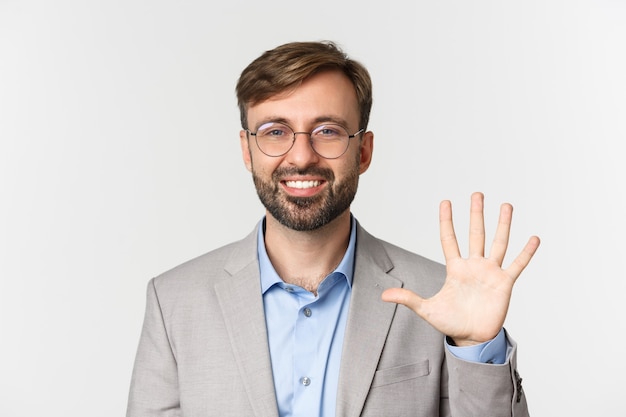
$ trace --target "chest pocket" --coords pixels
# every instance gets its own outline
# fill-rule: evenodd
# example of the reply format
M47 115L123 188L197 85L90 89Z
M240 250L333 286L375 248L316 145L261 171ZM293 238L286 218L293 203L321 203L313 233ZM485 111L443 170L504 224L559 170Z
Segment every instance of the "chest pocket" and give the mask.
M388 385L405 381L429 375L430 371L428 359L424 361L392 368L377 370L372 383L372 388Z

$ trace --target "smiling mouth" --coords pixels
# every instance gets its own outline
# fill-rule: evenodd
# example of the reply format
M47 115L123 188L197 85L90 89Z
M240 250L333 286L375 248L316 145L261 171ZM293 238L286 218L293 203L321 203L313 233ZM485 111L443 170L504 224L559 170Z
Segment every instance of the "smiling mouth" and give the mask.
M318 187L322 182L317 180L313 180L311 181L285 181L285 185L288 187L298 189L305 189Z

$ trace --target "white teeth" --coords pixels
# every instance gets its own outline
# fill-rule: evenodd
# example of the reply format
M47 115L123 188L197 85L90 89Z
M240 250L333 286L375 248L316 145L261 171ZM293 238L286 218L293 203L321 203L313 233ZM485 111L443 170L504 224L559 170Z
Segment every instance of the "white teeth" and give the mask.
M303 189L316 187L320 185L320 181L286 181L286 185L291 188L294 188Z

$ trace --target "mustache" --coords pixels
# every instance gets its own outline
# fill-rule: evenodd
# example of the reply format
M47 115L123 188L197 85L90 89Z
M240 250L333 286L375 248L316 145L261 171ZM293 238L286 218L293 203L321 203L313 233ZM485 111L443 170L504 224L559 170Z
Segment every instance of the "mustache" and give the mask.
M329 182L333 181L335 179L333 171L331 169L319 167L308 167L303 169L294 167L279 167L273 172L272 176L273 180L278 181L283 177L288 176L318 176Z

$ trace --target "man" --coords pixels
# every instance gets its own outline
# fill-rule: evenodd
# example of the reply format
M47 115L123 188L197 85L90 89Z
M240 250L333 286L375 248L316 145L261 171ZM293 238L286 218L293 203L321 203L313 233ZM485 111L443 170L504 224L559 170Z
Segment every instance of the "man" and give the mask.
M149 282L146 315L132 379L127 417L162 416L317 416L524 416L529 415L516 366L516 345L502 329L514 283L537 249L540 240L533 236L511 266L503 270L513 207L503 203L493 246L487 258L484 253L483 195L472 194L469 258L461 259L452 223L451 203L443 201L440 208L440 229L446 267L370 236L349 213L360 175L368 169L372 156L374 135L367 128L372 99L371 80L365 68L348 57L332 43L287 43L263 54L243 71L237 85L242 127L240 142L244 161L267 213L249 237L194 259Z

